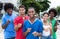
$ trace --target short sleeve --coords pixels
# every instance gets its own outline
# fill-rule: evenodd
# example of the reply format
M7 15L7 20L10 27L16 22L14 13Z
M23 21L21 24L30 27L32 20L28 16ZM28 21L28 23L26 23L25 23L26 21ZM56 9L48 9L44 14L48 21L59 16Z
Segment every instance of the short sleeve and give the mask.
M16 17L14 20L14 26L18 24L17 21Z
M3 26L6 22L5 16L3 16L2 19L2 24Z
M40 19L39 26L39 32L42 33L43 29L43 24L41 20Z
M23 28L23 32L27 31L26 30L26 21L24 21Z
M23 19L20 17L18 17L14 19L14 26L19 24L23 24Z

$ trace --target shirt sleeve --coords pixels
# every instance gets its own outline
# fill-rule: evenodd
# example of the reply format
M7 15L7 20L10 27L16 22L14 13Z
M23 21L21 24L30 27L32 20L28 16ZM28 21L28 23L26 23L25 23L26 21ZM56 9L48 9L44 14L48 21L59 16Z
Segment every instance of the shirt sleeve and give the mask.
M19 24L23 24L23 19L20 17L16 17L18 18L15 18L14 22L14 26Z
M3 26L6 22L5 16L3 16L2 19L2 24Z
M39 32L42 33L43 29L43 25L42 21L40 21L39 26Z
M26 22L24 20L23 28L23 32L27 31L26 30Z
M17 21L16 17L14 20L14 26L18 24Z

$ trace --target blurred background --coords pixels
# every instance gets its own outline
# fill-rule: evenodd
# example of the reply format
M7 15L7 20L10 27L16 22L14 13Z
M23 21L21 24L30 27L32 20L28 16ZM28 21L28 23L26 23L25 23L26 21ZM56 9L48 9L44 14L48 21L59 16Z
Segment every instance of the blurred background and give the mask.
M47 11L47 13L49 9L54 8L56 9L58 14L57 15L56 17L55 17L58 22L58 29L56 35L57 33L57 39L59 39L60 35L60 0L0 0L0 39L4 39L3 29L1 27L1 18L3 14L5 14L4 8L3 7L6 3L10 3L14 4L14 8L13 12L18 15L18 10L20 9L18 9L20 5L25 5L26 9L27 12L28 7L34 7L36 9L36 13L38 13L35 15L39 15L41 17L44 12Z

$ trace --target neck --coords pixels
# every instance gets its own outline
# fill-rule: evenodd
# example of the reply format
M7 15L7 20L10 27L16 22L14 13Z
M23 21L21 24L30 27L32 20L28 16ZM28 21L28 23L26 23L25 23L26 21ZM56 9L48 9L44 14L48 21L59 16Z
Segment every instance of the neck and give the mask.
M30 17L30 21L32 21L32 23L35 19L35 17L31 18Z
M26 15L24 14L19 15L23 17Z
M10 16L13 14L8 14Z
M50 17L50 20L54 19L52 18L54 17Z
M42 21L45 23L47 23L47 21Z

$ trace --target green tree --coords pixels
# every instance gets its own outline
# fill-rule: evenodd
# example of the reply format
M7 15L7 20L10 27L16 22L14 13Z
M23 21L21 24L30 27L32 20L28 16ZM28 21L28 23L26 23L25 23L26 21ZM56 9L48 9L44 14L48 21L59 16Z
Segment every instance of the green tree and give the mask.
M56 11L57 9L57 15L60 15L60 6L57 6Z
M50 7L49 3L51 2L47 0L40 1L42 0L20 0L21 4L26 6L26 11L28 8L29 7L34 7L37 13L39 13L41 11L42 12L46 10Z

